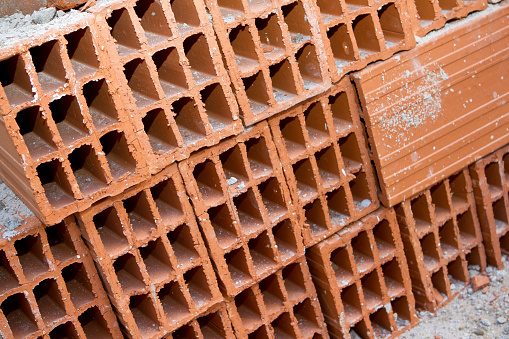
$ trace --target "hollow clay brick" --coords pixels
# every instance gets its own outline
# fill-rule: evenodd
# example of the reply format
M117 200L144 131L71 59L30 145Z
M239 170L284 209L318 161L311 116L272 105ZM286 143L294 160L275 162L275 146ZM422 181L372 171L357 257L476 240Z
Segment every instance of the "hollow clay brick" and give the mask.
M484 245L486 249L487 263L500 269L504 266L502 261L501 252L509 253L509 195L509 146L505 146L500 149L472 164L469 168L472 179L477 208L481 227Z
M306 252L307 259L330 336L338 338L376 338L389 336L396 338L404 331L417 324L418 320L416 315L408 268L394 210L382 207L310 248Z
M103 200L78 216L78 221L86 241L92 249L92 254L118 317L125 333L134 338L159 338L187 323L213 306L223 300L204 244L176 164L174 164L137 187L127 190L119 196Z
M482 289L490 284L490 279L488 276L482 275L478 275L474 277L471 280L472 287L474 292L479 290Z
M241 132L243 128L236 100L230 87L230 81L219 50L214 33L202 0L177 0L171 1L143 0L129 0L92 8L101 23L109 54L115 65L115 76L120 84L125 106L131 113L136 134L142 147L152 174L157 173L170 164L188 157L190 153L203 147L217 144L221 139Z
M509 142L507 122L509 118L506 96L508 91L509 69L505 51L509 41L509 29L508 22L509 4L503 4L489 9L466 19L457 22L421 41L413 50L399 54L386 61L374 64L353 75L358 89L370 142L382 192L381 198L384 205L393 206L433 185Z
M314 287L305 258L301 257L283 268L277 271L258 283L243 291L235 297L227 301L227 307L237 338L281 338L285 337L292 338L328 338L327 330Z
M240 107L240 111L245 125L250 125L284 110L301 101L324 91L330 87L331 81L327 64L324 45L320 34L317 13L313 4L309 0L279 1L257 1L239 0L227 3L220 0L206 0L221 47L232 81Z
M303 245L297 217L270 132L267 122L262 122L233 138L223 141L215 146L196 153L179 165L189 195L192 201L209 249L210 255L222 283L225 295L234 296L303 254Z
M409 199L395 207L412 280L412 286L417 306L432 312L443 306L453 299L460 291L470 283L470 278L468 270L468 265L478 265L483 272L486 267L486 257L479 222L477 215L472 183L466 168L420 194Z
M103 338L123 338L116 319L88 249L83 242L73 216L54 226L44 226L33 216L25 219L23 224L14 230L0 229L2 236L0 240L0 329L3 338L51 338L71 337L76 338L89 338L96 336Z
M55 224L70 214L86 209L95 201L110 195L115 195L145 179L149 173L129 117L130 112L124 108L123 101L113 77L111 59L102 49L106 42L101 37L100 31L105 29L90 14L74 15L75 21L66 22L58 29L30 38L0 51L0 108L2 115L0 122L0 137L2 141L0 152L0 176L46 224Z
M324 94L300 104L285 112L268 120L295 205L303 226L304 245L310 246L327 237L353 221L357 220L378 208L379 202L377 198L375 178L366 146L366 139L359 117L359 106L353 85L347 77Z

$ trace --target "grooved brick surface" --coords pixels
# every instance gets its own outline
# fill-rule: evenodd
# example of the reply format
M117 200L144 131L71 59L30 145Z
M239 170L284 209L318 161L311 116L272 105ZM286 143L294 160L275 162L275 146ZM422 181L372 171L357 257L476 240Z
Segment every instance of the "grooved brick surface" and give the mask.
M316 293L305 258L301 257L253 286L243 291L234 298L227 302L228 312L236 332L237 338L324 338L328 337L324 319L318 302Z
M389 336L397 338L399 334L417 324L418 320L416 315L409 274L394 210L381 208L312 247L306 252L307 259L330 336L338 338L376 338Z
M467 168L442 181L419 195L400 204L395 207L412 280L412 286L417 306L421 307L433 312L454 298L470 281L468 270L468 265L479 265L482 272L486 267L486 259L471 180Z
M86 240L93 249L92 253L112 302L127 335L137 338L159 338L188 322L222 300L211 264L176 165L172 165L146 182L128 190L118 197L108 199L100 202L78 216L79 224Z
M95 336L102 338L123 338L116 319L89 252L83 242L73 217L69 217L57 225L45 227L34 217L28 217L23 225L19 227L13 232L2 229L3 236L0 243L0 329L3 338L91 338Z
M358 114L359 108L353 84L348 79L344 79L329 91L269 120L269 122L296 208L303 223L303 234L305 245L310 246L332 234L351 222L357 220L378 208L379 204L376 194L376 184L366 145L366 140Z
M245 132L214 147L200 151L179 164L189 194L207 242L211 257L221 280L226 295L233 296L303 254L303 245L296 215L267 123L263 121Z

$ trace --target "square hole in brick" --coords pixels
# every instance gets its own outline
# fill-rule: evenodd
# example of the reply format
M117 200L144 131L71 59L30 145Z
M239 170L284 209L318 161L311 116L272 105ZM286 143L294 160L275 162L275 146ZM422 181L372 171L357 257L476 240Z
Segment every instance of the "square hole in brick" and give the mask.
M184 146L191 146L202 139L206 137L207 133L204 120L200 114L198 107L194 99L185 97L180 99L172 104L172 109L175 115L174 119L176 122L184 143Z
M233 245L240 238L237 234L235 226L235 222L231 212L226 204L222 204L222 205L208 209L208 214L212 228L213 228L215 236L219 246L223 249L226 249Z
M454 261L450 262L447 266L448 277L451 283L450 287L453 294L457 290L461 290L470 279L468 273L467 264L465 261L465 266L463 265L463 261L460 255Z
M254 179L258 179L267 176L271 175L273 171L272 161L269 153L269 149L266 141L264 137L259 137L257 138L252 138L245 142L247 153L248 160Z
M358 143L355 133L352 133L347 136L339 139L338 142L345 167L346 170L350 173L354 173L360 170L362 167L363 162L360 149L360 143Z
M4 90L10 105L14 107L34 99L33 87L29 76L27 72L25 63L20 55L16 55L8 59L0 61L0 82Z
M138 0L134 9L136 14L140 20L140 22L145 32L145 36L149 45L153 46L166 41L173 35L171 31L159 0Z
M93 217L93 221L104 247L106 251L111 257L115 257L126 250L129 245L128 241L123 231L124 228L117 211L115 207L109 207Z
M329 105L332 115L333 122L337 135L344 135L348 133L353 127L351 111L348 96L346 92L340 92L336 94L329 96Z
M253 264L257 276L262 276L266 274L275 268L277 264L275 255L275 251L272 247L272 245L269 237L267 231L265 231L253 239L249 240L248 246Z
M477 246L473 248L472 248L470 252L466 255L466 259L468 267L469 268L471 268L471 266L476 265L475 270L480 270L480 266L484 265L485 256L485 252L484 247ZM502 242L501 243L501 247L503 247ZM507 245L506 248L508 248Z
M326 25L329 21L333 21L337 19L343 15L343 9L341 8L340 1L338 0L317 0L317 4L319 8L322 18L322 19Z
M317 237L319 236L328 230L328 226L323 208L320 199L317 199L313 202L308 204L304 207L305 215L306 220L305 221L304 227L309 228L312 237Z
M159 330L160 323L159 323L156 309L155 308L153 300L147 294L141 295L131 296L129 306L131 312L133 316L139 331L142 337L146 338L151 337L156 334Z
M169 48L158 51L152 57L158 73L160 83L166 97L171 97L188 89L188 85L182 62L176 47L169 47Z
M253 278L252 277L247 264L247 257L244 248L241 247L230 252L224 255L225 260L229 270L232 282L236 288L241 288L251 282Z
M62 319L66 314L65 306L59 288L55 279L46 279L39 283L33 290L39 309L39 311L45 324L50 325Z
M129 13L126 8L120 8L120 9L113 11L109 18L107 20L110 30L111 35L115 40L116 45L117 43L117 51L121 57L127 56L131 54L136 52L141 46L137 36Z
M498 195L502 193L502 186L501 173L500 168L498 162L494 162L489 164L485 167L485 172L486 180L488 185L489 193L493 196Z
M101 145L109 166L110 172L114 180L120 180L135 172L137 164L128 146L128 143L123 132L115 130L103 135L100 139Z
M249 77L243 79L244 90L245 90L250 108L253 114L257 114L262 112L266 110L270 107L270 101L268 91L263 74L260 70L259 72Z
M504 172L506 188L509 184L509 153L508 153L503 156L503 157L501 165L503 166L503 172Z
M264 205L268 215L271 223L273 224L277 222L286 215L287 211L288 213L287 202L283 194L283 187L276 178L271 178L257 186L258 188Z
M356 284L354 284L343 289L341 293L341 298L343 305L346 323L350 325L359 321L362 317L362 310L359 295Z
M209 284L209 277L206 275L203 267L199 266L192 269L188 271L184 274L184 279L187 285L189 293L194 303L195 309L201 309L205 307L210 303L212 299L212 295Z
M284 308L284 301L285 299L280 282L275 274L266 278L259 283L259 288L262 294L266 312L269 316L280 313Z
M280 58L285 52L285 47L281 29L278 22L277 14L271 14L264 18L256 18L255 21L256 27L257 27L261 45L265 56L269 60L275 60Z
M369 338L370 335L372 335L370 329L368 329L365 319L362 319L350 329L349 335L350 333L350 338L354 338L358 337L363 338Z
M335 274L336 281L339 287L341 288L352 284L354 278L353 271L353 267L346 247L341 247L332 251L330 256L330 260L331 266Z
M152 196L155 202L161 218L164 225L174 225L179 223L184 216L183 207L178 193L180 189L177 188L173 179L167 179L160 182L151 188L150 188Z
M445 182L441 182L430 189L432 203L434 204L435 210L435 216L437 220L438 224L441 224L450 217L450 213L451 209L448 199L447 190L445 186Z
M306 13L302 4L301 1L296 1L288 5L282 7L285 22L288 27L289 32L292 43L299 45L304 41L310 40L311 36L310 24L309 24Z
M210 52L210 47L204 34L196 34L186 39L183 44L185 54L189 62L194 79L196 84L200 84L208 81L216 76L216 70Z
M327 34L333 54L334 60L338 73L343 73L342 68L357 59L354 52L354 47L353 38L350 33L346 24L341 23L337 25L328 29Z
M388 3L378 10L378 15L384 38L386 46L389 48L404 40L405 37L403 29L399 12L394 3ZM452 0L445 0L450 1Z
M176 136L175 126L169 120L164 110L159 107L148 112L142 120L144 126L144 130L148 138L152 151L151 152L164 154L172 151L179 147L179 143Z
M56 209L62 208L74 202L74 198L72 190L62 164L59 160L55 159L53 160L42 164L37 167L37 175L39 178L43 187L46 198L53 208Z
M329 146L315 153L315 157L317 164L321 182L322 186L326 189L336 185L340 182L341 178L340 177L339 159L335 149L333 146ZM343 175L347 175L346 174L342 168Z
M108 327L108 325L103 315L97 306L93 306L95 307L90 308L78 317L80 323L87 338L97 337L98 338L108 338L113 337Z
M332 225L336 228L345 226L348 222L349 218L351 217L346 196L345 188L341 186L339 188L327 193L326 196L329 211L329 215Z
M370 315L370 321L377 338L382 338L388 336L393 330L389 319L389 315L387 310L385 307L381 307L380 309Z
M385 284L389 297L392 299L402 294L405 290L403 282L403 278L400 265L396 258L393 258L392 260L382 266L382 271L384 278Z
M151 236L151 234L155 231L156 227L155 218L152 211L149 200L153 200L147 197L147 193L144 191L140 191L139 193L123 201L123 205L128 215L129 221L131 225L133 233L136 239L140 241Z
M200 92L206 115L211 126L214 131L220 131L226 129L232 124L234 119L238 119L238 116L233 117L233 113L227 99L223 88L218 82L207 87Z
M509 233L506 233L506 234L500 237L500 246L503 253L508 254L509 252ZM479 264L481 262L479 259L479 262L477 265L481 266Z
M303 130L304 128L300 122L298 117L287 117L279 122L279 126L282 136L284 140L287 153L291 161L296 159L303 155L306 151L306 142L304 138Z
M256 298L256 296L252 289L247 289L235 297L235 305L237 309L238 314L247 333L252 332L263 324L260 307Z
M349 186L351 191L354 203L357 211L361 211L366 209L370 207L373 202L370 193L371 190L368 184L367 177L365 172L360 172L353 180L349 182Z
M275 338L296 338L298 337L296 333L295 329L292 325L292 319L289 313L285 312L277 318L270 323L273 329Z
M217 0L217 4L218 4L221 15L225 23L229 23L234 21L244 15L244 7L241 0Z
M282 271L282 276L284 284L289 300L294 304L300 301L305 298L307 294L306 281L303 270L303 267L298 263L294 263L285 267Z
M229 189L242 189L249 183L249 179L245 164L243 155L240 148L239 144L238 144L224 152L220 156L221 163L226 178Z
M183 288L175 281L171 281L173 282L168 283L158 292L158 296L162 305L165 314L169 323L173 324L177 323L185 318L190 314L188 302L182 292Z
M307 298L302 302L294 307L293 309L295 317L296 317L298 326L303 338L315 338L314 334L320 331L319 320L317 315L316 310L311 301L311 299Z
M198 260L199 260L200 256L195 246L199 243L195 238L195 237L199 236L199 232L197 235L198 230L195 226L192 230L188 225L184 224L179 226L172 231L167 234L168 240L169 240L178 263L178 266L183 269L187 268L191 266ZM195 232L194 237L191 231Z
M412 316L410 305L406 296L402 296L392 301L391 302L393 313L397 314L396 323L399 328L401 328L409 325L411 320Z
M444 268L442 268L436 272L432 274L431 279L434 291L433 295L435 300L437 304L437 306L441 304L444 299L447 298L448 293L447 282L445 282L449 279L445 276L444 272Z
M307 42L296 54L296 58L303 84L305 90L309 90L317 86L323 82L321 71L320 63L318 59L315 46Z
M293 258L299 253L299 249L297 239L291 219L287 219L282 221L271 229L281 258L282 262L288 261Z
M363 277L361 281L362 287L365 303L367 308L371 311L375 310L378 306L382 304L382 289L377 270L374 270L368 274Z
M458 240L455 234L453 221L449 219L444 225L439 228L440 246L444 259L449 259L458 254L459 252L459 247Z
M178 29L180 34L183 34L188 31L192 30L196 27L200 26L200 21L196 7L194 1L182 0L170 0L171 7L176 21Z
M424 263L428 271L433 271L439 264L439 256L437 248L439 247L433 233L429 233L423 237L420 241L421 249L422 250Z
M227 333L231 333L231 329L229 323L229 319L227 316L225 309L223 309L203 316L197 319L198 324L202 333L203 338L227 338Z
M354 238L353 238L351 242L353 250L353 254L358 272L362 274L369 271L373 268L375 263L371 244L367 232L362 232Z
M92 33L89 28L84 28L65 35L67 43L67 49L71 64L77 78L80 78L91 75L99 68L99 63L94 45Z
M318 194L316 178L313 169L313 167L309 158L306 158L292 165L293 173L295 177L296 183L296 187L298 191L299 200L306 202L316 198L317 194Z
M62 269L62 276L66 284L67 290L69 292L71 300L75 308L78 309L85 305L94 301L95 299L95 295L87 273L87 270L83 263L74 263Z
M141 256L144 262L147 271L153 283L157 284L169 279L173 273L172 265L166 247L161 239L158 239L151 241L145 246L139 248Z
M273 330L268 328L267 325L263 325L257 329L253 332L248 334L247 338L250 339L266 339L271 338L271 337L273 334Z
M462 6L455 0L439 0L439 8L440 6L441 13L446 15L457 7Z
M84 120L80 106L75 96L67 95L53 101L49 105L54 122L55 122L60 135L65 145L69 147L72 143L89 135L90 133L84 122Z
M380 48L378 38L377 40L376 32L372 16L369 14L364 14L358 16L352 23L354 33L356 42L358 47L361 58L365 57L371 53L376 53L380 52Z
M452 204L453 210L458 210L464 208L468 203L468 193L467 184L464 172L463 171L459 173L450 177L449 178L451 193Z
M435 2L428 0L416 0L414 1L417 12L417 16L421 25L421 26L425 27L432 23L435 18L435 12L433 4Z
M19 286L18 280L6 255L4 250L0 250L0 292L2 294Z
M106 79L100 79L98 80L94 80L87 83L83 86L83 94L86 100L89 112L92 118L96 130L102 130L118 122L118 113L111 94L108 87Z
M23 272L27 280L33 280L39 276L45 274L49 268L47 260L43 250L43 246L39 235L30 235L18 240L14 243L18 258L23 270Z
M195 179L200 193L202 202L209 206L215 206L223 200L224 196L216 165L210 160L207 160L195 166L193 172L194 179Z
M79 338L79 335L74 324L70 321L67 322L56 327L49 333L49 338L52 339L75 338Z
M126 78L132 94L136 102L137 107L141 109L145 107L153 104L160 99L151 75L146 61L142 59L137 58L124 65L124 74Z
M84 145L79 148L75 149L68 157L73 172L81 191L85 195L89 195L106 187L107 187L107 180L96 153L92 146L88 145Z
M61 51L59 43L57 40L53 40L32 48L29 50L38 76L39 82L44 92L50 92L62 86L67 82L65 69L62 62Z
M270 66L270 75L272 82L273 94L275 99L277 103L281 103L294 98L298 95L297 90L295 83L294 73L291 65L288 59L286 59L281 62L275 65Z
M317 147L326 142L329 141L329 133L322 106L319 101L311 104L304 112L305 124L309 137L310 144L314 147Z
M478 220L474 218L471 209L468 209L467 211L457 216L457 221L460 238L464 248L467 248L477 244L476 229L479 229ZM500 235L503 231L507 230L507 224L506 222L504 228L499 231L497 227L497 235ZM494 204L502 202L503 204L503 200L500 200ZM507 218L505 213L504 215L506 219ZM496 209L494 207L494 212Z
M141 291L145 288L145 284L141 273L140 268L134 256L134 255L127 253L116 259L113 265L115 272L124 294L129 295Z
M373 229L373 235L374 235L380 260L384 260L392 255L396 254L396 249L394 236L388 220L383 218Z
M179 328L175 331L171 333L171 337L176 339L193 338L199 338L199 333L193 325L196 323L193 321Z
M261 229L265 226L263 218L261 212L261 207L258 202L254 192L251 187L248 191L233 199L234 204L236 208L240 223L242 229L245 235L251 234Z
M22 136L27 147L31 157L36 160L57 150L57 147L53 140L53 134L48 126L48 122L39 106L33 106L20 111L16 115L16 121L19 128L19 132Z
M431 218L429 208L425 194L423 194L418 197L414 199L410 202L411 209L416 229L418 234L422 234L427 233L431 226Z
M239 25L231 30L229 34L229 38L233 51L235 55L235 60L237 64L238 70L241 73L249 73L259 66L258 58L252 36L248 25Z
M64 262L73 258L76 256L76 252L74 244L66 224L62 222L56 225L48 227L45 229L49 245L54 258L58 262Z
M10 329L15 339L16 338L24 338L29 336L38 330L38 327L30 306L23 293L18 293L8 297L3 301L0 307L7 321L7 325Z

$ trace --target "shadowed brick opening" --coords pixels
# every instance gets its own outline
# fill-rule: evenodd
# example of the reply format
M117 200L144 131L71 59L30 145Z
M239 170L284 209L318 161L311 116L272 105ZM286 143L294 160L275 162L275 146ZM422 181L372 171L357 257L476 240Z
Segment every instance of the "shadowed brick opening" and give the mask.
M299 117L288 117L280 121L279 126L282 136L285 141L286 151L291 160L293 160L299 157L306 152L306 144L303 133L303 128L298 118Z
M269 67L271 80L272 80L273 94L276 102L281 103L288 100L292 99L297 96L297 90L293 75L292 68L289 61L286 59L281 62L275 65Z
M448 296L447 287L447 282L445 282L449 279L445 276L444 272L444 268L442 267L436 272L431 276L431 281L433 286L434 292L434 296L435 300L439 305L442 301L442 300Z
M181 34L200 26L200 20L195 6L194 1L182 0L170 0L170 4L176 21L179 32Z
M196 181L200 193L203 201L207 206L214 206L223 199L224 195L222 191L221 183L217 171L215 164L211 160L207 160L197 165L196 165L193 171L193 175Z
M376 36L376 32L374 24L373 19L370 14L365 14L357 17L352 23L352 25L357 45L361 54L361 58L363 55L362 54L372 53L376 53L380 52L379 44Z
M50 339L57 339L74 338L78 338L79 336L77 331L73 323L69 321L54 328L49 334Z
M172 231L167 234L168 240L169 240L180 267L184 269L193 265L200 257L195 246L195 241L191 233L191 228L187 225L184 224L179 226Z
M156 228L155 218L150 207L146 191L140 191L139 193L123 201L123 205L128 215L129 221L131 225L134 237L138 240L141 241L149 237Z
M299 249L297 245L297 241L293 228L292 223L288 218L273 227L272 231L279 253L283 262L290 259L296 255Z
M249 26L245 25L239 25L231 30L229 34L229 40L235 54L235 60L237 64L240 73L248 72L256 68L259 64L257 55L255 50L255 46L251 34L249 30Z
M212 298L212 296L208 282L207 276L205 274L203 267L199 266L192 269L188 271L184 274L184 279L187 285L190 296L194 303L194 306L198 309L200 309L208 304Z
M344 92L340 92L335 95L329 97L329 106L332 114L333 122L337 134L343 135L352 129L353 126L351 113L348 99L348 95Z
M410 204L416 229L418 234L423 234L427 232L431 227L431 218L430 213L426 199L426 196L423 194L418 197L410 202Z
M470 278L469 279L468 271L465 271L463 267L463 261L462 259L459 255L455 260L448 264L447 267L448 277L451 282L454 282L455 285L460 285L456 287L459 288L465 285L465 283L469 282Z
M284 301L285 299L282 291L282 287L276 275L271 275L259 283L259 287L262 294L266 312L267 315L271 315L278 314L284 309Z
M97 191L107 186L107 180L96 153L93 147L89 145L84 145L79 148L74 150L68 157L73 172L80 189L83 194L86 195L92 194Z
M228 253L224 256L227 265L234 285L238 288L250 282L252 278L248 268L246 254L244 248L240 248L232 251Z
M318 194L316 178L313 172L313 168L310 159L306 158L292 165L293 171L296 180L297 190L298 188L299 199L303 201L308 201L315 198Z
M325 214L322 207L321 202L318 198L314 202L307 204L304 208L306 221L305 222L305 226L309 227L312 237L318 236L328 230Z
M382 292L381 283L376 269L366 275L362 278L361 283L366 306L369 311L375 310L378 306L382 304Z
M423 253L423 257L424 263L428 271L433 271L439 264L438 245L433 233L429 233L423 237L420 241L421 248Z
M352 284L354 278L353 267L346 247L340 247L331 252L330 259L331 266L334 272L337 284L341 288Z
M255 271L256 271L257 275L262 276L268 271L272 270L277 264L275 256L275 251L272 247L267 231L264 231L257 237L249 241L248 246L251 257Z
M199 335L195 328L195 327L192 326L192 322L188 324L183 326L178 329L171 334L171 337L174 339L199 338Z
M329 40L332 50L333 55L335 60L335 64L338 69L338 73L341 73L341 67L345 66L349 63L356 60L354 52L354 44L351 36L348 31L348 28L346 24L341 23L336 26L329 28L327 32L327 36Z
M399 328L407 327L410 323L411 318L411 314L410 305L406 296L403 296L398 298L391 301L391 305L392 307L393 313L397 315L396 323Z
M485 260L485 253L484 249L479 246L476 247L475 247L466 255L466 259L468 266L475 265L476 265L480 267L482 266ZM509 252L506 249L505 253Z
M452 206L454 210L458 210L468 204L468 195L466 179L463 172L457 174L450 177L449 180L451 192Z
M343 15L343 11L341 7L340 2L339 0L317 0L317 4L319 8L323 20L326 25L328 22L336 19Z
M129 174L133 174L136 170L136 162L128 146L128 143L123 132L115 130L106 134L100 138L101 145L107 160L111 174L114 180L119 180L123 177Z
M394 3L388 3L378 10L378 14L379 20L383 33L386 46L389 48L403 40L405 38L400 16L399 12Z
M285 200L282 194L282 189L277 179L275 178L271 178L257 186L261 196L262 200L268 215L271 223L275 223L284 216L288 212Z
M292 325L292 320L289 313L285 312L276 319L270 323L273 329L275 338L297 338L297 335Z
M501 237L500 238L500 243L501 251L506 254L509 254L509 233L507 233Z
M342 290L341 295L341 299L343 303L343 306L345 314L345 319L348 324L352 324L358 321L362 318L362 313L361 304L356 284L347 287Z
M40 237L37 235L30 235L16 241L15 240L14 246L17 252L17 255L25 276L28 281L33 280L39 276L45 274L49 268L47 260L43 251L43 246Z
M33 89L29 76L25 68L25 63L20 55L16 55L8 59L0 62L0 82L4 90L10 105L14 107L25 103L26 102L33 100L34 96Z
M37 73L38 73L38 79L44 92L50 92L64 85L67 81L66 76L66 72L63 65L60 52L60 46L58 41L54 40L45 43L39 46L34 47L30 49L30 53Z
M303 5L300 1L296 1L292 3L281 8L284 16L284 20L289 30L291 40L293 44L299 45L306 40L310 40L311 36L311 32L310 25L307 18Z
M15 338L25 338L36 332L38 329L36 321L26 297L21 293L17 293L4 300L1 305L1 309L7 321L9 327L12 333Z
M247 155L249 163L254 179L257 179L271 174L273 170L268 148L264 137L258 138L253 138L245 142L246 147L247 151Z
M278 22L277 14L271 14L264 18L256 18L255 22L258 32L262 49L266 58L270 60L275 60L282 56L285 52L285 47L284 43L281 29Z
M223 319L220 312L214 312L201 317L197 319L201 331L204 338L212 338L216 337L221 338L226 338L226 327Z
M502 160L503 160L503 162L504 170L503 168L505 178L506 186L509 185L509 154L505 154Z
M69 231L65 223L61 222L59 224L45 228L46 233L51 252L54 258L58 262L64 262L73 259L77 255L75 247L70 235Z
M121 287L124 294L129 295L135 292L142 291L145 286L141 272L137 262L134 256L129 253L127 253L116 259L113 265L116 274Z
M395 258L390 261L382 266L382 271L385 283L389 297L392 299L402 294L405 290L404 283L402 275L401 268L396 258Z
M227 23L231 22L240 17L244 15L244 8L241 0L216 0L221 13L223 20Z
M294 263L285 267L282 271L282 276L285 288L287 292L289 299L294 303L298 301L303 299L307 294L304 275L301 267L298 263Z
M431 200L434 205L435 209L435 214L438 224L441 224L450 217L451 208L448 201L447 190L445 186L445 182L441 182L430 189L431 196Z
M242 230L243 230L244 234L248 235L257 231L265 226L261 212L261 207L259 205L254 192L251 187L248 191L233 199L234 204L237 209L237 212Z
M215 236L219 245L222 249L226 249L235 243L239 237L237 234L232 216L226 204L222 204L222 205L215 207L209 209L207 213L209 216L211 224L214 230Z
M90 115L97 131L102 130L118 122L118 113L108 87L107 82L104 78L99 80L94 80L87 83L83 86L83 94L86 100Z
M148 66L145 60L137 58L124 65L124 74L127 80L133 96L136 101L137 107L141 109L154 103L159 99L159 97L151 77Z
M376 225L373 229L373 233L377 247L378 253L381 261L388 257L396 253L395 240L388 220L384 219Z
M188 89L187 79L184 72L183 64L175 47L169 47L169 48L158 51L152 57L158 73L160 83L165 95L169 98Z
M90 134L90 133L84 122L84 120L80 106L75 96L67 95L53 101L49 105L54 122L55 122L60 135L65 145L68 146L80 139L84 138Z
M465 212L457 216L457 222L460 236L463 247L467 248L477 243L476 232L476 224L471 210L470 209Z
M327 193L326 196L330 219L332 224L336 227L346 225L347 221L351 217L348 207L348 202L346 196L345 187L339 187L339 188Z
M183 208L179 196L177 188L173 180L167 179L162 181L150 188L152 196L155 202L161 218L164 225L173 225L178 223L184 216Z
M504 197L502 197L494 202L492 205L493 214L495 222L495 228L498 236L500 234L507 228L508 223L507 210L507 205Z
M270 101L269 96L267 92L267 87L265 83L265 80L261 71L257 73L247 78L243 78L243 83L244 87L249 103L251 109L254 115L255 114L259 113L269 108Z
M216 70L210 54L208 42L203 34L196 34L186 39L183 44L185 54L189 62L194 79L196 84L206 82L216 76Z
M374 331L377 338L380 337L384 337L390 334L393 330L389 318L388 311L383 307L378 310L370 315L370 321Z
M144 130L147 135L153 152L156 153L166 153L175 150L179 145L176 137L175 132L167 118L165 111L160 108L156 108L156 109L149 111L142 120L144 126Z
M218 83L208 86L200 92L202 102L203 102L206 115L211 126L214 131L219 131L225 129L233 123L233 115L229 104L227 100L222 86Z
M99 63L93 42L92 34L89 28L84 28L65 35L67 42L67 49L70 60L76 76L78 79L95 73L99 67Z
M0 293L4 293L19 286L18 280L4 251L0 249Z
M107 20L107 22L110 28L110 32L115 41L117 45L117 50L120 56L126 56L136 52L141 46L137 36L132 22L128 10L125 8L120 8L120 9L113 11L111 15Z
M98 307L94 306L95 307L90 308L80 315L78 319L84 331L87 338L97 337L98 338L108 338L112 336L111 332L109 330L106 322Z
M244 327L248 333L252 332L258 328L262 325L262 320L261 311L257 302L256 297L252 289L247 289L235 297L235 305L241 320Z
M110 256L115 257L126 250L127 250L129 244L127 239L123 232L123 226L117 211L114 207L110 207L93 217L93 221L106 251Z
M315 46L309 43L307 43L295 54L300 73L303 81L304 89L309 90L323 82L319 61L317 55Z
M134 9L136 14L140 20L140 23L144 30L149 45L154 46L168 40L172 35L171 31L159 0L138 0Z
M65 306L63 302L62 296L56 281L55 279L46 279L41 282L35 287L33 291L39 308L39 311L45 324L49 325L62 319L66 314Z
M308 133L310 143L313 147L317 147L323 143L329 141L329 132L325 118L322 105L318 102L315 102L308 107L304 113L305 123L306 129Z
M133 315L134 319L142 337L149 337L156 334L159 330L159 326L160 326L154 304L151 298L147 295L137 295L135 296L131 296L129 306L130 310Z
M251 333L249 333L248 338L249 339L268 339L273 337L268 334L271 333L271 334L274 333L265 326L262 326L255 331Z
M160 238L155 240L151 241L144 247L139 248L141 256L145 265L148 274L153 283L157 284L166 281L171 277L173 273L173 269L167 250L164 245L163 241Z
M301 333L304 338L312 338L313 334L320 331L320 328L318 323L318 319L315 308L313 306L310 299L308 298L302 302L295 306L294 305L293 311L296 318L299 329Z
M494 194L499 194L502 190L502 182L500 173L500 168L498 162L493 162L486 166L485 171L486 178L488 186L489 189L491 194L496 195Z
M357 323L350 331L350 336L353 337L359 336L362 338L369 338L371 332L368 328L365 319L363 319Z
M438 1L442 14L446 14L451 11L455 8L460 6L460 4L455 0L438 0Z
M71 187L66 174L60 161L56 159L42 164L37 167L37 175L40 180L43 187L46 198L54 209L58 209L68 205L74 202L74 198Z
M419 20L419 23L424 27L432 23L435 18L435 13L433 3L433 1L427 0L414 0Z
M359 274L363 274L369 271L373 268L375 264L374 260L374 256L367 232L364 231L358 235L351 241L353 252L354 259L356 266L357 270Z
M40 158L57 150L57 147L53 140L53 135L48 126L48 120L43 116L43 112L39 106L35 106L24 109L17 113L16 117L16 121L18 125L20 134L22 135L25 143L29 151L30 155L35 161Z
M362 163L363 163L360 151L359 144L356 137L353 132L346 137L339 139L338 142L343 160L344 165L347 172L352 173L359 171L362 167Z
M244 161L242 153L239 145L238 144L224 152L220 156L221 164L228 184L230 189L241 187L245 187L249 183L249 179L246 167Z
M330 146L315 153L316 160L321 182L324 188L328 188L333 186L339 183L341 179L340 176L340 164L335 150L333 146Z
M75 308L78 309L85 305L90 303L95 300L95 296L93 292L92 286L83 263L74 263L62 269L62 276L65 282L66 282L66 286L71 298L71 300Z
M442 225L439 229L440 248L441 248L444 258L449 259L458 254L459 250L459 246L454 231L454 225L452 220L448 220L444 225Z
M204 138L207 133L205 128L205 124L200 115L195 99L184 97L173 103L172 108L175 115L174 119L176 122L184 143L184 146L191 145Z
M370 189L368 185L367 178L365 172L360 172L353 180L349 182L349 186L351 191L354 203L357 211L361 211L369 207L373 203L370 194Z
M165 314L169 323L173 325L183 319L189 315L189 306L185 298L179 285L177 281L173 281L163 286L164 287L158 292L158 296L162 305Z

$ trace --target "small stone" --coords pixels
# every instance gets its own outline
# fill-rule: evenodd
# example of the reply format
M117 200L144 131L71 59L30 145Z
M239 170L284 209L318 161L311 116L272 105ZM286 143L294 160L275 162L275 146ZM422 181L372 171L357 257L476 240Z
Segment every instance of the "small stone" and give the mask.
M507 319L508 318L502 317L498 317L497 319L497 323L499 324L503 324L506 323Z
M487 326L487 327L491 326L491 322L490 321L486 319L482 319L481 321L482 325Z
M437 339L441 339L441 336L439 335L435 335L435 337L433 338Z
M490 281L489 277L482 275L477 275L471 279L471 283L472 285L473 291L477 291L481 289L487 287L490 282Z
M484 334L485 334L483 330L479 329L477 329L472 332L478 336L484 336Z
M33 13L31 17L32 18L32 22L36 24L44 24L50 22L55 16L56 12L56 8L52 7L51 7Z
M506 292L509 290L507 288L503 287L501 289L502 292Z

